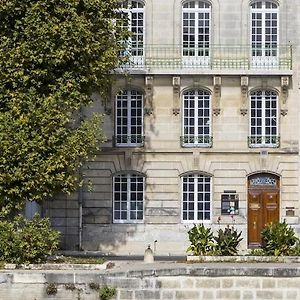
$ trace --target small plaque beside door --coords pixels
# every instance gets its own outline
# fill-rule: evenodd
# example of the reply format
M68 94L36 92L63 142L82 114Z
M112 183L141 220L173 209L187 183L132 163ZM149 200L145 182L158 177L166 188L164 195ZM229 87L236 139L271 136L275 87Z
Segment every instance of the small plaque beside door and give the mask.
M234 193L225 193L221 195L221 214L224 215L238 215L239 213L239 198L238 194Z

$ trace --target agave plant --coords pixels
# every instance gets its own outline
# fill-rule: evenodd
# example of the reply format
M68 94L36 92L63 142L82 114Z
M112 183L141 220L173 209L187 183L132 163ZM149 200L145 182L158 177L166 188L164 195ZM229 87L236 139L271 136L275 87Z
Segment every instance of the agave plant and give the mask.
M224 230L220 229L218 230L218 234L214 239L216 243L215 252L217 255L228 256L232 256L237 254L238 250L238 246L242 239L241 236L241 232L238 233L236 229L232 227L227 226Z
M202 224L197 225L194 225L188 232L189 239L191 243L187 250L189 252L194 252L192 253L196 256L205 255L212 255L214 251L215 245L214 241L213 240L213 234L210 228L207 228Z
M266 226L263 230L261 234L262 238L262 248L267 255L281 256L284 255L291 255L297 245L299 241L295 234L294 229L287 225L285 221L281 223L271 223Z

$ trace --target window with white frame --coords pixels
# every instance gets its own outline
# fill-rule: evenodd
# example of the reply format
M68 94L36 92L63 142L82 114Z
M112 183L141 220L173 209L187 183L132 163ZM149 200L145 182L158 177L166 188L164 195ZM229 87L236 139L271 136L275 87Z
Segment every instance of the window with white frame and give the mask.
M124 147L128 146L137 147L142 146L144 141L143 130L143 96L141 92L134 90L124 90L119 92L116 96L115 117L115 136L114 140L115 142L115 146Z
M268 1L262 1L251 4L251 36L252 52L253 62L256 66L263 65L270 63L274 64L277 62L276 58L278 55L278 30L279 26L278 21L278 7L275 3Z
M145 177L141 175L137 174L121 174L113 177L113 221L116 223L135 223L143 222L144 214L144 183Z
M131 33L129 40L127 42L127 46L131 56L135 57L144 56L144 5L141 1L128 0L121 3L122 17L127 19L127 28Z
M202 1L190 1L184 3L182 9L182 29L183 57L209 57L210 37L210 20L211 8L209 3Z
M198 174L192 174L190 175L182 176L182 221L184 222L211 221L211 208L212 200L211 202L212 194L212 188L211 177L206 175Z
M271 90L258 90L250 93L250 134L248 142L250 147L279 147L278 122L278 97L277 93Z
M211 95L207 90L190 90L183 93L183 134L181 140L182 146L189 147L212 147L211 124Z

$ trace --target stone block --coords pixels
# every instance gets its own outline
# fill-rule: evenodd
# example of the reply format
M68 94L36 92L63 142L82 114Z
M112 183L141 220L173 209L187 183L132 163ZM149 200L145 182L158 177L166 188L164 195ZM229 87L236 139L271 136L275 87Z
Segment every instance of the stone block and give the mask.
M203 290L202 293L202 299L205 300L215 299L215 291L211 290Z
M58 283L62 284L73 283L75 282L75 274L70 272L71 273L64 272L62 273L45 273L45 278L47 283Z
M235 282L235 286L238 288L256 288L256 289L261 287L261 283L260 279L254 278L245 278L239 277L241 278L237 278Z
M173 208L151 207L152 208L148 207L150 208L146 208L145 215L150 216L159 216L163 217L168 216L177 216L179 215L179 211L178 208Z
M141 282L141 288L143 289L160 288L161 284L160 281L157 280L153 278L149 278L151 279L143 279Z
M284 299L293 300L297 300L299 299L298 294L299 292L296 290L288 290L287 292L286 290L286 295Z
M276 280L277 282L277 287L280 288L299 288L300 284L300 278L298 277L294 277L296 278L280 278Z
M264 291L257 290L256 293L256 298L257 300L280 299L284 299L283 296L283 291L281 290L275 289L277 290L262 290Z
M186 288L193 288L195 283L194 280L195 279L189 278L183 278L181 281L181 287L185 289Z
M196 288L220 288L220 279L218 278L208 278L205 277L201 278L196 278L195 283Z
M31 271L32 272L27 272L21 273L15 272L13 275L12 279L12 283L37 283L46 283L47 281L44 273L35 273Z
M221 279L221 284L222 288L232 288L234 283L234 280L231 278L225 278Z
M118 299L122 300L126 300L135 299L133 298L134 294L133 291L129 290L120 290L119 292Z
M117 287L123 289L131 289L129 290L136 289L140 289L141 283L141 279L137 278L106 278L104 283L110 286Z
M169 300L174 299L175 292L171 290L162 290L161 293L161 299L165 300Z
M189 271L188 269L184 267L179 267L181 268L171 268L159 269L155 271L155 275L159 277L166 276L180 276L189 275ZM169 279L171 279L167 277L167 281ZM177 280L179 279L174 279ZM178 284L177 286L179 286Z
M74 274L74 283L77 284L88 284L92 282L98 282L99 278L98 274L97 273L89 272L88 271L84 273L79 272Z
M265 289L271 289L275 288L276 284L276 279L272 278L263 278L262 281L262 288Z
M255 299L255 297L253 291L251 291L245 290L247 291L243 291L242 294L243 298L241 299L246 300L251 300Z
M200 295L200 292L198 291L190 291L186 290L188 291L176 291L175 294L175 299L178 300L186 300L199 299Z
M0 273L0 284L2 284L10 282L13 276L11 275L13 274L10 274Z
M144 300L149 299L153 300L160 299L160 293L159 291L147 290L136 290L135 293L135 299L139 299Z
M175 289L180 287L180 280L177 278L173 278L169 277L171 278L161 278L158 280L160 283L162 289Z
M216 298L221 300L232 300L237 299L239 300L241 297L241 291L237 290L217 290L216 293Z

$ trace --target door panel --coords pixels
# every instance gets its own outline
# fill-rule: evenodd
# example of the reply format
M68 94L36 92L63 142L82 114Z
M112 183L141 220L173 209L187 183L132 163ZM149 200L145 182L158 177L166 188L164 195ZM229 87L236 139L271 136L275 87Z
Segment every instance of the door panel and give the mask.
M251 247L256 247L261 245L261 232L266 225L270 223L274 223L279 221L279 189L267 189L259 188L257 189L249 189L248 192L248 245Z
M261 240L260 233L262 229L263 223L263 218L262 213L263 209L262 204L262 195L260 191L249 191L248 198L248 241L249 245L256 246L257 246L261 244Z
M264 227L266 224L278 222L279 220L279 193L275 191L273 192L269 191L271 192L263 192L264 210Z

